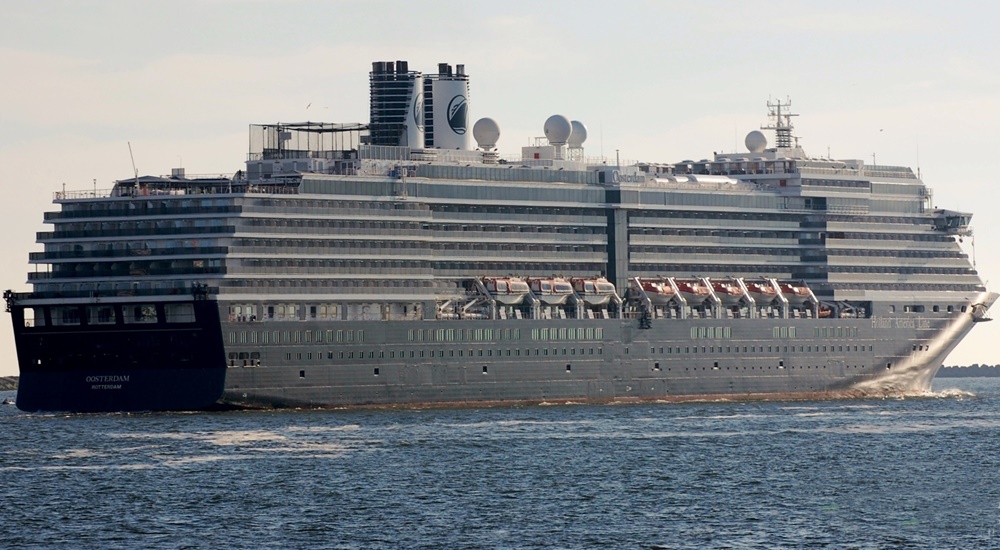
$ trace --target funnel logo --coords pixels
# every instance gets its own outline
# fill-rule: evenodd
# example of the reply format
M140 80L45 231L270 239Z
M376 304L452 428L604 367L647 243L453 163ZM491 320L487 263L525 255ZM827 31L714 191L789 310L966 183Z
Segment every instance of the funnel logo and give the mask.
M422 93L418 93L415 98L413 106L413 118L416 128L423 131L425 126L424 121L424 99Z
M467 130L467 105L466 98L461 95L457 95L450 100L447 111L449 127L458 135L464 135Z

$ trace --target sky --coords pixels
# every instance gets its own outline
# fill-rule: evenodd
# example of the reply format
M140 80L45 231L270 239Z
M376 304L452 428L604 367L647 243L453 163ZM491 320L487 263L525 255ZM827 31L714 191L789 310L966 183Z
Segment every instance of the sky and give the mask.
M130 148L139 174L169 174L172 167L185 167L187 174L231 174L242 168L248 149L248 124L300 121L368 122L368 75L372 61L406 59L411 69L434 73L439 62L465 65L470 78L470 118L493 117L501 126L500 153L514 154L542 133L543 120L556 112L588 125L587 155L656 162L709 158L713 152L743 151L743 136L766 122L767 99L791 99L800 143L811 155L918 167L938 207L974 212L974 238L965 243L989 289L1000 290L1000 221L995 186L1000 120L1000 45L996 32L1000 3L865 0L829 2L520 1L256 0L0 1L0 190L0 229L5 257L0 264L0 288L27 292L28 253L42 250L34 233L52 229L41 222L55 191L103 189L132 174ZM945 364L1000 364L999 323L979 323ZM0 314L0 375L16 375L16 359L8 314Z

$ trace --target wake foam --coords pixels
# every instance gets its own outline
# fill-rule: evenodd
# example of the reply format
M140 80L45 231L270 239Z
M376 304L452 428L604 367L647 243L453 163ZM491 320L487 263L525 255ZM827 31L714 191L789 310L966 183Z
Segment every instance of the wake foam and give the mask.
M958 399L973 398L977 397L975 393L970 391L957 388L945 388L938 391L929 391L925 394L927 397L940 398L947 398Z

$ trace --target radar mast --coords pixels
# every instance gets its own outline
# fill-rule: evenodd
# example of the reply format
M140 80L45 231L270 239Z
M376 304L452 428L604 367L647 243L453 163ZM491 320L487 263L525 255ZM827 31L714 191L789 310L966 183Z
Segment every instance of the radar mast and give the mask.
M761 126L761 130L774 130L776 138L775 142L777 148L792 148L794 139L794 147L798 147L798 138L792 135L793 126L790 118L799 115L791 113L790 107L791 103L789 98L784 103L780 99L772 102L769 98L767 103L769 114L770 124Z

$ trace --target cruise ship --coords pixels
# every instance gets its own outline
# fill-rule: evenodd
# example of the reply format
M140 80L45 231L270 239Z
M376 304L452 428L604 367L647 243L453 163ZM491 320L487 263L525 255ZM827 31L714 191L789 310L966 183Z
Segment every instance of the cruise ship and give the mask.
M998 295L987 290L959 241L971 234L970 214L933 207L930 190L910 168L809 156L797 145L789 102L769 100L767 123L747 133L744 152L659 164L586 157L586 125L557 114L539 123L544 134L510 157L499 153L500 124L488 117L470 123L469 78L464 66L441 63L434 74L411 70L405 60L372 63L369 123L283 123L250 125L250 151L243 167L228 175L196 176L175 168L169 176L128 176L106 190L58 191L45 220L52 228L36 236L44 250L30 255L32 292L5 292L6 309L12 316L20 374L17 406L26 411L210 410L224 408L406 406L708 399L770 399L881 396L925 391L945 358L986 313Z

